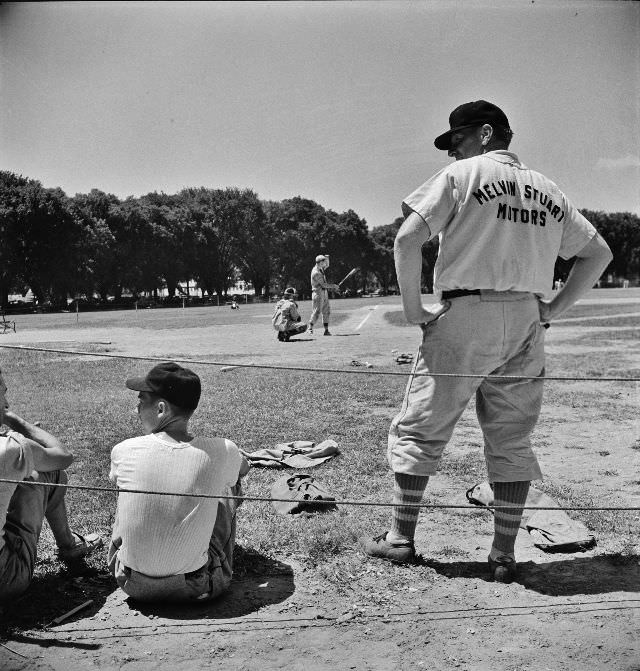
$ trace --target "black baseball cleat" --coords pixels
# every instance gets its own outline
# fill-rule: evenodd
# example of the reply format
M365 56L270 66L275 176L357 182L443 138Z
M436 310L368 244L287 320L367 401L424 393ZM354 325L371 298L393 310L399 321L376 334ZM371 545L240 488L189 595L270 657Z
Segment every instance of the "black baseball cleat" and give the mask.
M283 332L279 332L278 331L277 336L278 341L283 342L285 341L284 333Z
M514 559L506 555L498 556L494 561L489 555L488 561L490 572L494 580L498 582L507 584L512 582L517 577L517 564Z
M327 330L325 330L323 334L325 336L331 336L332 334Z

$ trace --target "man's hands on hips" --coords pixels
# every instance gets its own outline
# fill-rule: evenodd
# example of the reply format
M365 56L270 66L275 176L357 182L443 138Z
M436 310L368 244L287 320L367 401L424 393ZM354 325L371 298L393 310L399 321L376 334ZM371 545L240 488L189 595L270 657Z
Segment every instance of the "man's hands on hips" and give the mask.
M446 312L448 311L451 305L450 301L446 300L439 303L426 306L422 306L413 313L410 318L407 318L410 323L420 325L421 327L436 320Z
M540 317L540 322L544 324L548 324L552 319L552 315L551 306L550 302L546 301L538 300L538 304Z

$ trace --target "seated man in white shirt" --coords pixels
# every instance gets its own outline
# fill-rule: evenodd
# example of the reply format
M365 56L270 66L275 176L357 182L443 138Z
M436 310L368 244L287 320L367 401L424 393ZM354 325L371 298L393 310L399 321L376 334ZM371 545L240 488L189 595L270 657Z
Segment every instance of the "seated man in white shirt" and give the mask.
M108 558L109 566L119 585L128 595L141 601L200 601L214 598L227 589L232 577L235 538L237 499L201 498L194 496L175 496L120 492ZM146 435L122 441L112 449L110 478L122 490L130 489L190 494L240 496L240 478L248 472L250 466L234 443L223 438L194 437L189 431L188 423L199 402L201 391L200 379L195 373L173 362L156 365L146 376L130 378L125 382L128 388L139 392L138 413Z
M56 486L68 482L64 469L72 463L74 455L51 434L10 411L6 396L7 386L0 372L0 423L9 429L0 435L0 478L22 482L0 482L0 603L11 602L26 591L32 580L36 559L38 543L44 519L48 522L58 547L58 557L75 570L84 558L103 543L97 534L81 535L70 529L65 502L65 488Z

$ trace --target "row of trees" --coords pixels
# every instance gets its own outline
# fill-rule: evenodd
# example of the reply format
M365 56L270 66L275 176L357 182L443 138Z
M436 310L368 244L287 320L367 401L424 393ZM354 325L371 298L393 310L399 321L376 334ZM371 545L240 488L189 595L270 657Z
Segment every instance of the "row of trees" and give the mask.
M80 296L120 299L125 291L135 296L156 294L164 286L173 297L179 290L179 284L195 280L203 296L224 295L240 279L250 282L259 296L293 284L304 294L309 292L309 273L318 252L331 254L331 277L335 282L355 266L361 269L351 289L374 284L386 291L396 287L392 243L402 220L368 230L367 222L351 210L339 214L301 196L281 201L263 201L250 189L227 188L221 189L187 188L174 195L153 192L141 197L122 200L97 189L70 197L58 188L45 188L40 182L6 171L0 173L0 300L5 308L10 293L24 293L30 288L37 301L66 304L68 298ZM620 277L635 278L640 270L640 221L636 215L583 211L613 248L614 260L607 272ZM426 289L431 290L431 271L437 252L436 240L424 246ZM568 268L559 265L557 277L562 278Z

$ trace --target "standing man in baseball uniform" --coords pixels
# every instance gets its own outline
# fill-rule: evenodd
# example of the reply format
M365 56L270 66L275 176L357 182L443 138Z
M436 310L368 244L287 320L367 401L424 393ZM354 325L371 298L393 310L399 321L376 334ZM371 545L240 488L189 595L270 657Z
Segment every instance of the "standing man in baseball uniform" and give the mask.
M312 313L309 320L308 332L313 335L313 327L320 314L322 315L325 336L331 336L329 329L330 306L328 292L330 290L335 291L339 291L339 286L336 284L328 283L325 275L325 271L329 266L329 255L318 255L315 260L315 264L311 271L312 301Z
M488 559L490 574L498 582L509 582L516 576L515 541L531 480L543 477L529 440L541 408L544 371L544 328L591 289L613 257L608 246L590 224L551 180L525 166L508 148L513 135L506 114L494 104L481 100L458 106L449 117L450 129L436 138L434 146L456 159L408 196L402 204L405 220L397 235L393 252L406 320L422 328L422 342L405 394L402 408L391 423L387 456L395 477L391 529L378 537L361 539L362 549L370 556L408 564L415 558L414 539L419 509L406 505L420 503L430 476L436 473L440 457L471 397L475 394L477 416L483 433L485 457L495 505L494 538ZM438 234L440 247L434 270L434 290L440 299L440 307L432 312L423 307L421 297L422 244ZM576 258L563 290L552 293L554 263L559 258ZM427 373L460 373L476 377L432 377ZM517 376L513 380L488 376Z

